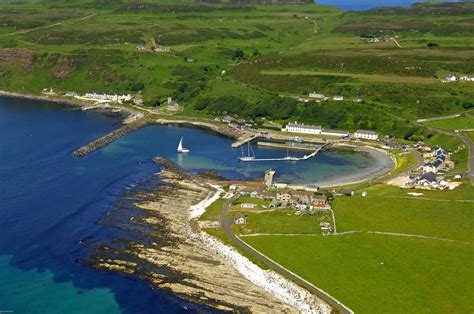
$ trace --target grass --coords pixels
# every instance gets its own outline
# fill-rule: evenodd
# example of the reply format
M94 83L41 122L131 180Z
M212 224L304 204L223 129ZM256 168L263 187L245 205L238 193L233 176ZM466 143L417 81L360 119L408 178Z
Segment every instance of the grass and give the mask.
M265 236L242 238L249 244L285 267L301 276L332 295L357 313L468 313L474 310L471 301L474 296L474 272L472 266L472 246L463 244L419 239L362 234L319 238L303 236L292 237L278 236Z
M297 119L304 123L320 124L327 128L348 130L369 129L403 138L411 127L407 121L417 118L464 111L463 104L472 101L474 95L470 83L439 84L439 77L450 72L468 74L473 72L474 57L470 48L474 43L466 27L466 21L474 15L471 4L456 4L451 8L445 8L442 15L401 12L396 15L385 13L344 12L338 9L311 4L303 5L281 5L203 4L187 1L156 0L141 6L131 3L74 0L62 3L47 2L1 5L0 35L21 29L29 33L0 36L1 81L0 89L19 92L38 93L44 88L52 88L58 91L136 93L141 92L147 105L152 107L171 96L184 106L185 116L209 116L235 114L247 118L266 117L280 123ZM366 102L359 104L349 102L313 105L293 104L279 107L275 98L309 93L314 90L331 95L341 94L350 100L360 95ZM397 36L406 48L401 50L390 41L375 45L364 42L358 35L368 31L383 37ZM170 45L170 53L141 53L134 48L138 45L156 45ZM240 106L202 106L203 103L228 103L228 95L242 100ZM240 48L246 57L240 61L231 56ZM23 52L10 55L3 48L21 48ZM427 41L441 44L435 49L426 48ZM187 64L186 57L192 57L196 62ZM62 24L47 28L43 27L58 23ZM80 18L94 14L85 20Z
M432 127L445 130L455 130L470 129L474 129L474 120L473 118L461 116L461 117L454 118L448 119L438 120L426 122L423 124L425 124Z
M402 152L394 155L397 161L397 165L396 166L392 171L391 173L397 173L405 171L410 169L416 165L418 160L414 153L408 152Z
M336 216L338 232L358 230L356 234L322 237L304 236L317 233L318 218L289 215L285 211L270 213L249 215L247 226L235 226L235 233L263 233L271 235L242 237L247 243L287 268L329 293L356 312L369 313L398 313L402 312L421 313L462 313L474 310L469 300L473 297L474 281L474 272L470 266L473 252L472 245L462 242L474 242L474 213L473 209L474 189L465 180L463 185L452 191L411 190L380 184L357 191L355 197L337 197L332 204ZM412 234L451 239L459 242L448 242L439 240L401 237L365 233L371 231ZM423 196L418 197L409 196L408 192L421 192ZM288 236L272 235L270 234L292 233L303 234ZM367 197L360 196L362 191L369 192ZM455 289L459 286L465 287L462 292Z
M223 205L227 200L221 199L219 199L214 202L208 207L206 209L204 213L200 216L199 220L204 221L214 220L213 221L219 220L221 209Z
M288 70L282 71L272 71L267 70L261 72L261 74L272 75L283 75L296 76L300 75L319 76L335 76L355 78L370 82L378 82L397 83L424 84L433 84L440 82L434 78L425 77L407 76L402 76L374 75L351 73L326 72L320 71L303 71L305 70L295 71Z
M435 194L427 193L423 190L415 191L425 194L419 198L432 198L431 200L419 199L406 194L415 190L403 189L396 193L384 193L385 185L379 185L373 188L363 189L369 193L367 197L356 196L352 197L339 197L332 203L336 216L338 232L357 230L362 231L379 231L412 234L445 238L464 241L473 241L474 219L473 202L456 202L453 198L453 193L441 191ZM469 200L474 199L474 191L469 191L464 199ZM446 193L446 201L440 201ZM388 191L393 191L393 187L387 187Z
M464 132L465 135L469 138L472 143L474 143L474 132Z
M332 223L332 219L329 212L317 212L312 216L306 214L302 215L295 215L295 209L279 209L271 212L256 213L252 213L248 211L242 211L247 217L247 224L234 226L237 234L273 233L284 234L321 234L321 231L319 223L325 221Z

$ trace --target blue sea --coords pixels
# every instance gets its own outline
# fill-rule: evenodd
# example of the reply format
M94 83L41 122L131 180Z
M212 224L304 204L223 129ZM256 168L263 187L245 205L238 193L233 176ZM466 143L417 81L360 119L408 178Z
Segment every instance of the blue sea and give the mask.
M13 311L17 313L176 313L185 310L199 312L211 310L204 305L192 304L164 291L150 289L147 282L113 273L95 271L85 263L90 245L113 238L121 231L98 223L114 206L125 190L159 172L159 167L151 161L153 156L161 155L171 159L191 171L214 170L224 177L233 179L262 178L265 169L271 166L276 169L278 180L306 183L366 170L374 163L369 156L341 151L326 152L306 163L263 164L258 163L240 164L237 159L241 151L231 149L231 140L200 129L152 126L139 130L83 158L72 157L71 152L80 146L120 126L120 119L50 103L0 97L0 311ZM286 151L255 148L258 157L284 156ZM180 137L192 152L186 156L177 156L176 147Z
M413 0L382 0L384 1L376 0L314 0L318 4L332 6L337 7L344 10L358 11L367 10L372 8L383 7L408 7L414 3L423 2L437 2L435 1ZM442 2L461 2L463 1L457 0L443 0Z

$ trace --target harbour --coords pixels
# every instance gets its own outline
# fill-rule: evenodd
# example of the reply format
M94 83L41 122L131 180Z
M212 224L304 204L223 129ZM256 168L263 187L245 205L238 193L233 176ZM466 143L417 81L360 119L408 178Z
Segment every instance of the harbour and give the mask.
M154 120L136 122L137 128L123 129L121 118L104 115L93 110L81 111L43 101L3 98L0 101L0 119L6 131L0 137L2 152L0 159L5 166L1 168L3 208L12 210L2 211L2 227L5 236L0 239L0 247L9 261L0 271L2 278L14 277L15 286L0 296L1 303L21 311L24 299L29 297L24 287L30 287L32 279L39 280L47 289L39 289L34 301L39 311L48 312L50 306L60 309L66 297L73 305L88 304L90 312L118 313L121 309L130 312L141 312L142 307L164 311L180 311L184 305L189 309L210 311L209 307L190 302L160 288L152 290L147 282L129 274L133 281L112 272L97 272L83 262L94 245L128 232L136 232L125 228L111 228L106 224L98 224L125 196L124 192L160 171L160 167L151 161L154 156L162 156L174 162L190 173L211 171L228 180L255 180L261 178L267 168L276 169L275 181L301 185L305 185L359 175L374 167L372 156L360 153L326 150L303 162L283 162L263 161L252 163L239 163L240 150L232 148L233 139L204 126L191 128L189 123L160 125ZM285 148L260 147L254 142L249 142L259 158L268 159L287 154ZM83 158L77 158L70 153L76 149L77 143L92 143L83 150ZM52 277L37 279L27 269L42 269ZM182 137L190 153L177 153L177 145ZM165 230L161 225L153 236L158 237ZM301 159L305 153L296 151L294 156ZM51 299L52 290L61 297ZM52 253L44 256L44 250ZM167 197L154 195L158 199ZM127 267L119 263L116 267ZM162 184L158 179L154 184Z
M258 162L281 161L294 161L292 162L300 161L304 161L314 157L318 154L321 150L326 149L330 146L331 146L331 143L327 143L319 147L311 153L307 155L305 154L304 156L300 157L296 157L287 155L286 157L274 158L256 158L255 156L251 156L250 153L251 149L250 142L248 145L249 149L248 156L243 156L238 159L242 162ZM280 147L284 147L287 145L281 144L274 144ZM262 145L265 146L269 146L267 145Z

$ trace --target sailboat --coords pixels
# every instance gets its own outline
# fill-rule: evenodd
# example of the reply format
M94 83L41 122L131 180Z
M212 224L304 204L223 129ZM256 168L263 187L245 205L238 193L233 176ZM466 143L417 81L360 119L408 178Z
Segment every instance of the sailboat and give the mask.
M183 137L181 137L177 150L178 153L189 153L190 151L189 149L185 148L184 149L182 144L183 140Z
M250 144L250 142L248 142L248 152L247 156L244 156L243 151L243 147L242 150L242 156L240 157L239 158L240 161L245 162L251 161L255 160L255 156L252 148Z
M283 158L285 159L283 160L290 161L298 161L299 159L299 158L291 156L289 156L289 152L287 149L287 156Z

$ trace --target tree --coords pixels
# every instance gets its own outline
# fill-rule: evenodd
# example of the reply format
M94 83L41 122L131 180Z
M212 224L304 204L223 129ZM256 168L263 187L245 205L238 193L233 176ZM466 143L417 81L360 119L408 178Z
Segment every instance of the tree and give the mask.
M239 60L244 58L245 56L245 54L243 50L239 48L240 49L236 49L232 54L232 59L235 60Z

